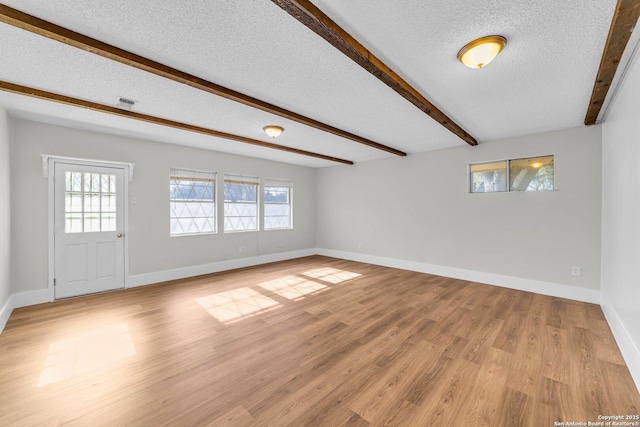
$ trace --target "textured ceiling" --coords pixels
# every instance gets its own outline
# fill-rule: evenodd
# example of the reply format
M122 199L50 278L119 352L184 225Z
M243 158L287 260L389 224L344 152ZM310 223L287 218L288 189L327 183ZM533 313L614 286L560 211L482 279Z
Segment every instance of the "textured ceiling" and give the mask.
M312 0L321 9L479 141L582 125L616 0L526 0L466 0L462 1ZM219 1L107 0L8 0L4 4L75 31L243 93L403 151L410 153L467 145L268 0ZM112 106L121 95L139 101L134 111L271 142L261 129L268 124L279 124L287 130L275 143L358 162L392 155L141 71L5 24L0 24L0 79ZM329 166L332 162L248 145L0 92L0 102L13 116L280 161L315 167ZM483 70L469 70L456 61L456 53L467 41L489 34L503 34L509 41L503 53Z

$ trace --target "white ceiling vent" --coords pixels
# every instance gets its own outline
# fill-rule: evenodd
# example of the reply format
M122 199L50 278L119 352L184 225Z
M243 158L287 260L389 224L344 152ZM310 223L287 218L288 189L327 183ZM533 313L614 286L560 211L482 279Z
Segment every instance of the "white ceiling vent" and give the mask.
M117 103L116 102L116 107L128 110L132 110L134 105L138 102L137 101L123 97L119 97Z

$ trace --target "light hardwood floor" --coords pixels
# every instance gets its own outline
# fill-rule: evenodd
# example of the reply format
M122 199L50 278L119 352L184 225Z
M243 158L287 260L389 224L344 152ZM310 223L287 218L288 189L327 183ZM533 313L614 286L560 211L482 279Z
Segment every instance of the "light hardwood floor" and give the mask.
M316 256L99 295L83 297L15 310L0 338L0 425L68 425L105 426L212 425L217 426L272 425L311 426L372 425L435 426L553 426L555 422L598 421L598 415L637 415L640 411L640 398L599 306L453 279Z

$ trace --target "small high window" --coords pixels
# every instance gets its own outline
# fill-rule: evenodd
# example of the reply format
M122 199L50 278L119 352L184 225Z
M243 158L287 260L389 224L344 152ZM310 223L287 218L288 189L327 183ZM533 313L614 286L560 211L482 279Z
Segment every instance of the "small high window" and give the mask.
M507 175L507 161L498 161L500 162L495 162L470 165L471 191L473 193L496 192L502 192L506 191Z
M544 156L540 157L518 159L509 161L509 182L510 184L509 191L553 191L554 187L554 160L553 156Z
M554 191L554 157L551 155L535 157L474 164L469 165L470 183L470 193L528 191Z

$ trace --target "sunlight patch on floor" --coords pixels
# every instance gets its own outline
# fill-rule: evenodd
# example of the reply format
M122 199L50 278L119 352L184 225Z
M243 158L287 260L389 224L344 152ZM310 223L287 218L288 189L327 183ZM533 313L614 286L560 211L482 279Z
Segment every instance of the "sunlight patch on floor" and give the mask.
M248 287L244 287L198 298L195 301L209 313L209 314L222 323L231 323L278 307L279 303Z
M41 387L69 379L76 376L111 365L136 354L136 350L133 344L127 324L119 324L95 329L55 342L50 345L44 368L39 379L37 386Z
M310 270L301 274L311 278L318 279L334 284L338 284L348 280L356 278L362 276L361 274L338 269L328 267Z
M306 295L320 292L328 289L328 286L297 276L287 276L276 279L258 284L261 287L275 293L285 298L292 300L298 300L304 298Z

